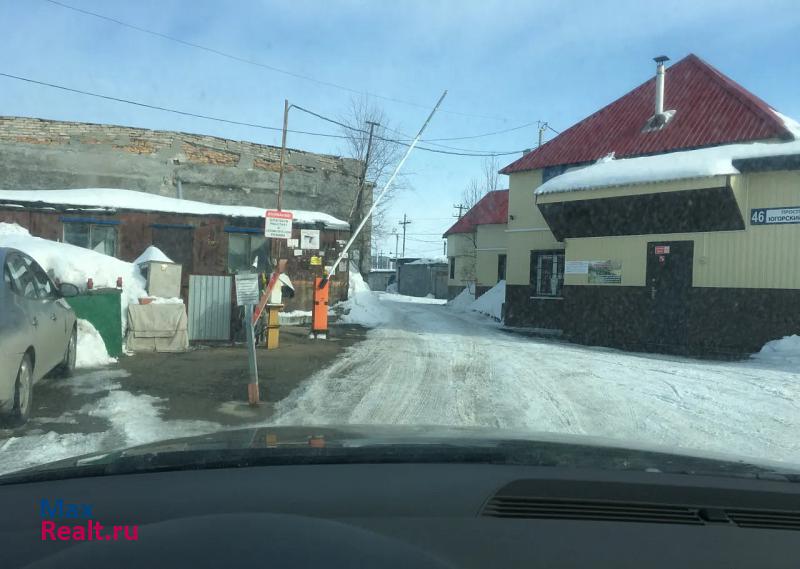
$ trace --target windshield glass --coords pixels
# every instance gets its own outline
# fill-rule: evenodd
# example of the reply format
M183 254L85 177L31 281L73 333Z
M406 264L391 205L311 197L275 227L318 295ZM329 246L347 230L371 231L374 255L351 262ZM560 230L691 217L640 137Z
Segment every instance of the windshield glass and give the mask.
M509 440L587 445L608 450L587 455L604 468L622 468L623 460L599 460L614 447L793 466L800 464L800 139L796 33L800 15L792 2L774 2L766 20L758 3L676 2L654 14L652 5L526 2L251 3L243 10L185 0L127 3L39 0L0 3L4 56L0 81L0 475L74 457L181 439L153 451L337 446L337 457L364 445L496 445Z

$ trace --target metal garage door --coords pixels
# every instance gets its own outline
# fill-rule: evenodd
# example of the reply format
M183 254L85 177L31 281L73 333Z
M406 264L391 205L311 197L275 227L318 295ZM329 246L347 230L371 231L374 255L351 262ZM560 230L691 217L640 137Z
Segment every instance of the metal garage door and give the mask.
M197 340L216 340L226 341L230 340L232 276L215 276L191 275L189 279L188 333L190 341Z

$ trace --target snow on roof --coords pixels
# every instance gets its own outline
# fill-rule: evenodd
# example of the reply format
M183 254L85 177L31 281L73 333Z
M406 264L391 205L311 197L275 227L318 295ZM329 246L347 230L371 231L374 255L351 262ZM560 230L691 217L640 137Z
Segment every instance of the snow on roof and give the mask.
M440 258L422 258L405 264L410 265L420 265L441 264L446 264L448 260Z
M263 219L266 209L252 206L235 206L221 205L189 200L184 200L148 193L122 189L99 188L87 189L41 190L0 190L0 202L40 203L50 205L63 205L88 208L103 208L190 214L195 215L216 215L228 217L246 217ZM285 210L293 213L295 223L304 224L322 223L328 229L349 229L348 223L325 213L301 210Z
M676 114L666 127L657 131L646 132L642 129L654 110L655 78L651 76L646 82L567 129L554 138L503 168L500 173L507 174L558 165L588 163L614 151L619 159L717 145L742 143L760 140L797 138L800 131L792 131L791 125L762 100L695 55L691 54L666 69L664 109L675 110Z
M535 194L540 195L643 183L650 183L738 174L739 170L733 164L733 160L752 158L795 155L800 154L800 140L783 143L762 143L736 144L642 157L617 160L610 157L603 158L594 164L568 172L550 179L535 190Z
M153 261L158 262L162 262L173 263L173 261L162 252L158 247L152 245L147 247L141 255L134 260L132 264L137 265Z

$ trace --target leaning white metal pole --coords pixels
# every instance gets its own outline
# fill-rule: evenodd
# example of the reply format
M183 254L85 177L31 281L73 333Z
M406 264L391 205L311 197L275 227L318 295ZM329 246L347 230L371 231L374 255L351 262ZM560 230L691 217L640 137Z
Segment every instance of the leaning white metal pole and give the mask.
M377 197L373 200L373 204L365 215L331 268L330 272L325 276L320 283L320 288L324 287L329 279L330 275L333 275L346 254L372 214L378 204L390 187L402 167L421 137L426 128L447 94L447 90L445 90L410 145L389 179Z

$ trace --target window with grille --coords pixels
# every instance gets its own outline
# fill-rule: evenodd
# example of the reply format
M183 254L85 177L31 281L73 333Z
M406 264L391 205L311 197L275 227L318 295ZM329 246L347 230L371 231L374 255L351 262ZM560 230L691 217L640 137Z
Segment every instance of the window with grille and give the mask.
M532 295L540 297L560 297L562 294L564 275L564 251L531 251L531 279Z

